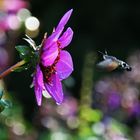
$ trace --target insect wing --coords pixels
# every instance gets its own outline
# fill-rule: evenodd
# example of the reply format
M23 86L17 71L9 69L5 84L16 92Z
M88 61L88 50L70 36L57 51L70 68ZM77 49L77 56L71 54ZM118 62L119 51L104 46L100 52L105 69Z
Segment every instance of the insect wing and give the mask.
M107 71L111 71L117 68L119 65L116 61L114 61L111 59L105 59L105 60L98 63L97 66L98 69Z

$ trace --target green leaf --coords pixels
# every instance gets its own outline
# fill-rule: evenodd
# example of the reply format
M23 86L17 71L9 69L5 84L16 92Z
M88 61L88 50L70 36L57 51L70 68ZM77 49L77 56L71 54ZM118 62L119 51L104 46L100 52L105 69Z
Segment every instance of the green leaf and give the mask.
M1 99L0 102L0 112L2 112L5 108L9 108L12 107L12 102L8 100Z
M1 99L3 95L3 91L1 89L0 91L0 99Z
M5 99L1 100L2 101L4 106L7 108L12 107L12 102L8 100L3 100Z
M0 114L5 108L5 107L1 105L0 106Z
M37 64L39 60L39 52L34 52L32 56L31 63L32 66L35 67L36 67Z
M28 61L30 60L33 54L33 51L31 47L27 46L20 45L15 47L18 52L19 52L20 56L20 58L25 60Z
M5 105L1 99L0 101L0 112L1 112L5 109Z

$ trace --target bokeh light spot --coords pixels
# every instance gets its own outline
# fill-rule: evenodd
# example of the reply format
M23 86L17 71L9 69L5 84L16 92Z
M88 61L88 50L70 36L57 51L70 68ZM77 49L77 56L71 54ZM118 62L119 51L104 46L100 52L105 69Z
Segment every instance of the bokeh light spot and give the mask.
M20 21L25 21L29 16L30 18L31 14L29 10L25 8L23 8L19 10L17 14L17 16Z
M20 23L16 15L13 15L9 16L7 20L9 28L13 30L15 30L19 29L20 25Z
M25 22L25 26L28 30L33 31L37 30L38 29L40 24L39 20L35 17L30 17L28 18L27 18Z

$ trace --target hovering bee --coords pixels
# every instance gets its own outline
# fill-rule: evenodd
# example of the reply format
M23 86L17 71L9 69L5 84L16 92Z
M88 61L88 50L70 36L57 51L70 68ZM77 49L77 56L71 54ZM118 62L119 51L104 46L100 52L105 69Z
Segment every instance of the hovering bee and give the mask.
M120 60L113 56L109 56L105 50L105 53L103 53L99 51L99 54L100 52L103 56L103 59L105 59L97 64L97 68L108 71L112 71L118 68L128 71L131 71L132 69L127 63L121 60Z

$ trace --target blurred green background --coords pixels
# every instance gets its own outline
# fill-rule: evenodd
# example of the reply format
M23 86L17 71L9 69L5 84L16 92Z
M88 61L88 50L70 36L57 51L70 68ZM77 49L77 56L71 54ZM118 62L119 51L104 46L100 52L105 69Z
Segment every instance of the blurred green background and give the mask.
M33 70L29 70L18 73L13 73L9 75L3 80L0 81L0 85L1 89L4 89L4 98L10 100L13 104L11 108L6 108L0 115L0 140L84 140L140 140L140 71L139 73L140 65L140 8L140 2L132 1L113 1L93 0L85 1L63 0L54 0L50 1L42 0L31 0L27 1L17 0L0 0L0 70L2 71L20 60L19 56L14 47L19 44L26 45L28 44L22 39L27 34L31 36L39 46L46 31L49 35L67 10L73 9L73 12L67 26L72 28L74 32L73 40L67 49L72 55L74 66L74 71L70 77L62 82L65 95L65 99L63 104L59 106L56 105L53 100L44 98L42 106L38 107L36 103L33 88L29 88L32 82L32 76ZM103 58L97 51L103 51L107 50L108 54L116 57L126 62L132 66L132 71L128 72L121 70L117 70L110 72L101 72L96 69L96 64ZM39 25L36 29L31 31L27 27L26 20L33 15L39 21ZM23 13L18 11L25 8Z

